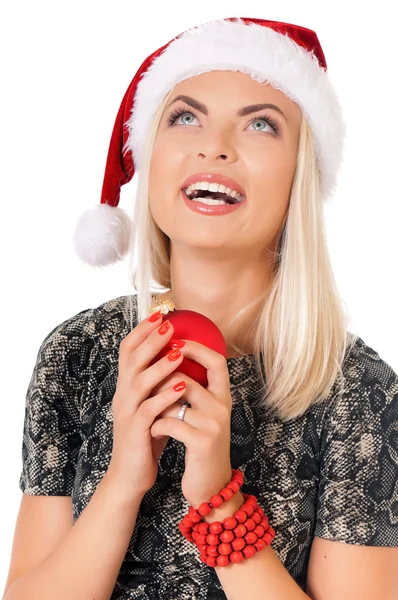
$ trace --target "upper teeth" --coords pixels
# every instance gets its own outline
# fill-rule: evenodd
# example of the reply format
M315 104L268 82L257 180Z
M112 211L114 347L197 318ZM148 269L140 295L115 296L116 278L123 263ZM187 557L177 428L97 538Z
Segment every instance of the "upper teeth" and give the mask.
M236 191L223 185L216 183L212 183L205 181L200 181L202 182L197 182L189 186L185 191L187 196L195 190L208 190L212 192L222 192L236 199L237 202L241 201L243 195Z

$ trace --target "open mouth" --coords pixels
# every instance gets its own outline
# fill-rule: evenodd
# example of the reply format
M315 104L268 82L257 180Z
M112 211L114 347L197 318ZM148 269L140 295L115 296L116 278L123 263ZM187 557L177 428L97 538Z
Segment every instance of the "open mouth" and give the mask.
M190 191L188 195L186 192L187 188L183 188L182 190L189 199L193 201L205 201L202 203L210 204L229 205L236 204L240 203L244 196L240 195L239 198L231 196L226 193L218 191L214 192L209 190L205 190L197 189Z

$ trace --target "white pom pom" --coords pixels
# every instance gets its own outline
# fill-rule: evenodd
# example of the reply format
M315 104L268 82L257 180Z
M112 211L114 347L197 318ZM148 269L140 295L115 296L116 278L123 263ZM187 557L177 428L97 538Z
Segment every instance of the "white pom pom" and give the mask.
M129 249L130 234L132 222L129 214L119 207L113 207L107 204L103 203L84 211L77 222L73 239L75 251L81 261L94 267L111 265L123 259L126 255Z

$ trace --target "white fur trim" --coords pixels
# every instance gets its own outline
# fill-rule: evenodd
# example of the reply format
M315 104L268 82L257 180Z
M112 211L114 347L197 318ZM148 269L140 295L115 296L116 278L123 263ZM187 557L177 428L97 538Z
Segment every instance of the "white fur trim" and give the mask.
M266 80L274 87L281 90L300 107L309 122L313 133L321 180L321 190L324 200L334 192L338 172L342 159L343 146L346 130L339 101L326 71L320 66L316 57L297 44L287 35L280 34L269 28L253 23L247 25L238 17L235 21L217 20L202 24L183 33L181 37L173 40L164 51L152 63L139 81L130 117L128 121L129 137L124 149L128 148L132 151L135 167L139 170L146 138L153 116L167 94L180 82L190 77L213 70L236 70L246 73L259 82Z
M124 210L119 207L113 207L107 204L102 203L83 212L77 222L73 239L75 251L80 260L94 267L111 265L123 259L129 250L129 246L131 226L131 218Z

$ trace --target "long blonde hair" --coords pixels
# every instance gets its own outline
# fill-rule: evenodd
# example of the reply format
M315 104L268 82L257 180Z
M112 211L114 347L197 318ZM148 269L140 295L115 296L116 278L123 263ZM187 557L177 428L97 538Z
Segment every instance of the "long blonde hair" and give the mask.
M279 238L278 250L275 254L273 279L261 297L261 308L251 330L256 354L256 364L263 386L263 403L283 421L289 421L302 415L311 405L328 397L334 390L334 384L343 377L342 364L359 337L347 331L349 319L337 289L327 248L323 209L320 197L319 175L311 130L303 114L301 124L296 167L290 198L290 205ZM133 326L132 294L137 295L138 323L148 316L154 294L171 289L170 268L170 240L157 226L149 210L148 183L151 154L161 116L171 92L166 97L155 115L146 143L141 171L137 174L138 178L130 246L129 283L133 288L127 297L130 330ZM229 326L256 302L257 298L233 317Z

